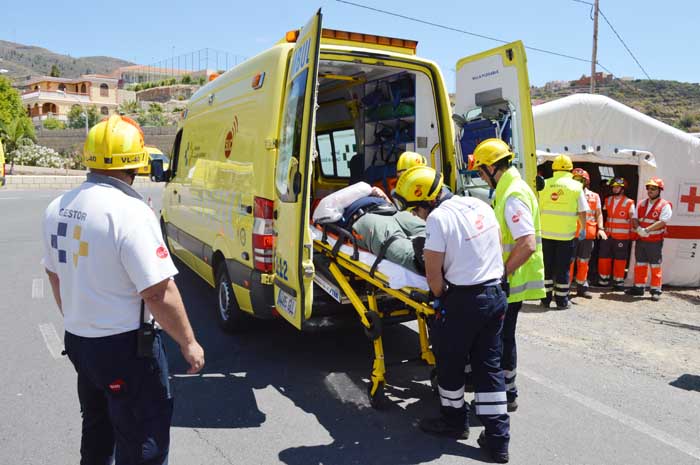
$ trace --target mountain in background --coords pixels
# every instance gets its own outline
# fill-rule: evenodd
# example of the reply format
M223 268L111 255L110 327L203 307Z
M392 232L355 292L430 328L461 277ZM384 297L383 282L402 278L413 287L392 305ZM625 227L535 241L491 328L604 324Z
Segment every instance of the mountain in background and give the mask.
M66 55L55 53L41 47L29 46L7 41L0 40L0 68L8 71L5 75L13 80L31 75L49 75L53 65L57 66L60 72L60 77L75 78L83 74L107 74L119 67L133 65L133 63L120 59L103 56L99 56L76 58Z
M672 126L687 132L700 132L700 84L660 80L627 80L613 79L609 82L596 87L596 93L607 96L636 110ZM531 96L534 103L543 103L576 93L589 92L588 86L570 86L555 90L551 90L546 87L531 87Z

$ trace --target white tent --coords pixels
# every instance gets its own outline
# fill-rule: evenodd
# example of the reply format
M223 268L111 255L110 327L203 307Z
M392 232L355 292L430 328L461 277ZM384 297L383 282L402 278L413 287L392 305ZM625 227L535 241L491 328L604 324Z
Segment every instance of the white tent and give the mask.
M663 284L700 287L700 140L690 135L643 114L605 96L585 94L577 94L533 107L537 147L538 164L552 158L559 153L570 155L574 162L590 162L605 165L637 165L640 180L637 199L647 198L643 183L652 175L660 176L666 182L662 196L672 202L674 212L669 224L663 252Z

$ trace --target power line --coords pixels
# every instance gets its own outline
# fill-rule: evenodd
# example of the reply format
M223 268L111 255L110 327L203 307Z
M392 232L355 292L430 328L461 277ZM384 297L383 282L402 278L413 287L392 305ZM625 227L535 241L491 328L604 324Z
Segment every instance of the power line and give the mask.
M453 27L405 15L360 4L345 0L335 0L338 2L377 12L432 26L447 30L502 43L506 44L512 42L505 40L476 33ZM530 46L525 46L526 49L552 55L578 61L588 63L590 62L590 60L569 55L557 52Z
M605 15L601 9L599 9L599 12L618 39L622 44L626 50L642 71L647 78L647 79L652 80L652 79L646 71L630 49L622 38ZM572 1L593 6L592 3L581 0L572 0Z

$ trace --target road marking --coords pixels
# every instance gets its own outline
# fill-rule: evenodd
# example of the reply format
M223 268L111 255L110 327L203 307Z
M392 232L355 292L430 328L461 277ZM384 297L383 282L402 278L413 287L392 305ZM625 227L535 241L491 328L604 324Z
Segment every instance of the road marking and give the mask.
M43 324L39 324L39 329L43 337L46 346L51 355L55 359L61 358L61 353L63 350L63 343L59 337L53 324L49 323L45 323Z
M21 199L21 197L0 197L0 200L16 200Z
M596 400L579 393L563 385L558 384L542 376L529 371L524 371L519 368L518 374L523 375L539 384L556 392L565 397L575 401L586 407L623 424L641 433L645 434L666 444L696 459L700 459L700 448L688 443L630 416L623 413Z
M35 299L43 299L44 297L44 280L40 278L36 278L32 280L32 298Z
M226 376L225 374L219 373L211 373L207 374L202 374L201 377L204 378L225 378Z

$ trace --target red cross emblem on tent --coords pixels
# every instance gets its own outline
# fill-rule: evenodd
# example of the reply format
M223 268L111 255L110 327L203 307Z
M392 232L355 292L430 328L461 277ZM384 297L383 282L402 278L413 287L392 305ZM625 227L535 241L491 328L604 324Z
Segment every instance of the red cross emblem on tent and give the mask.
M698 192L698 186L689 186L689 190L688 194L682 194L680 197L680 203L687 204L687 210L690 214L695 212L696 205L700 206L700 195Z

